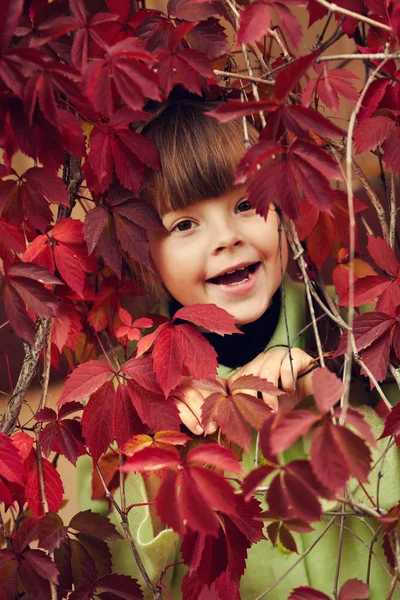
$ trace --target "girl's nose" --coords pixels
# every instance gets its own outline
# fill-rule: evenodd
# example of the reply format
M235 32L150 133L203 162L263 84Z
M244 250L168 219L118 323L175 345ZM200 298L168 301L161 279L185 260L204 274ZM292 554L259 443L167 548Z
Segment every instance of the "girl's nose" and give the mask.
M232 221L223 219L215 225L215 228L213 232L213 254L219 254L224 250L239 246L243 244L243 238L238 229Z

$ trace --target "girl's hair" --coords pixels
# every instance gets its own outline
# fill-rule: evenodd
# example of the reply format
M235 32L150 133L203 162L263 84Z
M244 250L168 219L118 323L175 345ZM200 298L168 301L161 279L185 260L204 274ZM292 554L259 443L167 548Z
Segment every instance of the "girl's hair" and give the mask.
M145 174L140 193L140 198L153 206L161 216L169 211L182 209L199 201L218 197L231 191L234 187L235 167L247 150L242 119L221 124L206 113L216 108L219 103L208 103L195 96L192 96L158 105L152 112L152 116L149 122L135 124L134 128L152 142L159 152L161 167L161 171L149 171ZM157 296L162 295L162 287L155 275L142 266L134 265L134 272L150 291ZM258 136L256 129L248 122L247 127L250 145L256 143Z

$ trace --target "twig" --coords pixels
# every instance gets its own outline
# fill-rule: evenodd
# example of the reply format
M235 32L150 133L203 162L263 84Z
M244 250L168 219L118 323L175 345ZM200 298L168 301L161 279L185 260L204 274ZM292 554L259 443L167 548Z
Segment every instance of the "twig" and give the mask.
M37 423L34 428L36 447L36 456L38 472L38 479L41 502L44 514L49 513L49 508L46 496L44 481L43 467L41 446L40 439L40 435L42 428L42 423ZM51 596L52 600L57 600L57 589L55 584L50 581Z
M395 185L395 175L393 171L391 171L390 176L390 215L389 238L389 244L393 250L394 249L397 214L396 200Z
M316 44L313 48L313 50L318 48L321 44L327 30L331 21L333 15L334 14L330 12L328 15L328 18L327 18L321 33L317 36Z
M268 29L268 34L272 37L274 38L282 53L282 54L286 61L291 61L291 59L290 55L281 39L278 32L276 28L270 28L272 29Z
M40 317L37 322L37 328L35 338L35 346L33 347L24 342L25 356L14 392L8 403L7 408L0 425L0 431L7 435L11 433L19 416L26 392L30 385L36 370L36 369L45 340L47 328L48 319Z
M366 23L372 26L392 32L392 28L387 25L374 20L368 17L339 6L326 0L315 0L320 4L326 8L330 11L334 13L339 13L351 17L355 19Z
M357 116L365 96L369 88L376 76L387 60L386 57L370 75L366 83L350 116L346 147L346 180L349 220L349 293L348 324L352 330L354 314L354 269L355 247L355 229L356 225L355 220L352 178L353 161L352 150L352 142L354 129ZM348 360L345 364L345 386L341 401L341 411L340 422L344 421L349 402L349 398L351 379L351 371L352 355L357 353L354 335L351 330L348 337L348 345L347 350ZM320 2L323 0L316 0Z
M379 512L376 510L363 503L359 503L350 498L347 498L339 496L338 495L337 499L340 503L348 505L358 512L363 513L369 516L378 520L382 517L382 512Z
M384 525L381 525L377 527L371 540L369 551L367 570L366 579L366 583L369 585L370 580L371 568L373 552L373 547L383 526Z
M335 600L337 600L338 594L338 585L340 570L341 562L343 547L344 523L345 517L346 516L345 512L345 508L342 503L342 513L340 519L340 531L339 535L338 554L334 584L333 591L333 595Z
M370 550L370 545L368 544L349 527L345 526L344 525L344 530L350 533L354 537L369 550ZM372 555L378 563L384 570L390 577L392 575L391 574L389 570L373 551L372 550ZM340 526L339 524L335 522L335 525Z
M1 329L9 324L9 320L8 320L4 322L0 325L0 329ZM263 81L265 80L260 80Z
M390 587L388 591L388 593L386 597L386 600L391 600L396 587L399 571L397 566L396 568L393 575Z
M281 291L282 307L283 309L285 326L286 336L288 347L288 351L291 373L292 380L293 384L293 389L296 390L296 379L294 373L292 352L290 335L287 315L286 298L286 294L284 282L283 254L282 241L282 219L283 219L281 211L278 212L279 218L278 232L279 240L280 270L281 278L281 285L280 283Z
M320 534L303 554L299 556L298 560L293 563L290 568L285 571L271 586L254 600L260 600L270 593L274 589L278 586L292 570L308 555L322 538L334 522L336 517L332 517L332 518Z
M400 390L400 367L396 367L391 363L389 363L389 369L397 384Z
M247 75L242 74L233 72L226 71L222 71L214 68L214 74L218 76L228 77L230 78L241 79L252 82L257 83L265 84L269 86L274 86L275 82L268 79Z
M392 406L377 380L371 371L367 366L360 356L357 351L353 351L354 360L365 372L368 377L375 387L380 397L385 404L388 409L391 410Z
M368 54L355 53L353 54L343 54L323 56L319 56L316 60L316 62L320 62L332 60L350 60L354 59L363 60L382 60L389 57L395 59L399 58L400 53L396 52L397 53L389 54L384 53Z
M52 321L48 320L46 327L43 355L43 363L44 361L42 380L42 390L41 397L38 408L38 411L46 406L47 395L48 391L50 377L51 357L51 322Z
M325 367L325 364L321 342L318 330L314 308L312 300L311 288L311 284L307 273L305 264L304 260L299 260L299 264L301 269L305 285L308 304L310 312L311 319L313 324L313 328L319 356L321 367ZM290 227L293 238L297 248L301 248L301 246L294 223L290 220Z
M357 177L363 186L370 200L376 211L381 227L383 236L386 241L389 242L389 232L386 219L386 214L385 210L376 194L373 190L368 181L364 173L357 163L353 159L352 166L353 164L353 169Z
M40 438L41 427L41 423L37 423L34 428L36 447L37 460L38 472L38 478L41 501L44 513L49 512L48 504L45 493L42 458Z
M145 568L130 531L127 515L125 513L118 504L108 488L100 468L97 464L96 469L99 476L105 492L106 498L110 501L120 517L123 530L126 538L128 542L137 565L146 584L152 592L154 600L162 600L162 592L152 582ZM123 501L121 495L121 502Z

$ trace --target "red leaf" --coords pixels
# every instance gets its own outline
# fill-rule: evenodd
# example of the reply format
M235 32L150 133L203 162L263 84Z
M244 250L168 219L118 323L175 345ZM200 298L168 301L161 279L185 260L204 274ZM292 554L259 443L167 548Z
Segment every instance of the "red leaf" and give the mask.
M202 422L206 428L210 422L217 420L218 424L221 428L222 433L231 441L235 441L238 445L248 451L251 439L251 433L235 403L230 399L225 398L220 394L213 394L204 401L202 412Z
M391 410L389 414L386 418L385 425L384 429L379 439L381 439L392 435L396 437L400 434L400 404L396 404Z
M33 280L43 284L57 285L61 283L60 280L46 269L35 264L31 263L23 263L19 262L11 265L7 270L7 275L12 281L16 280L18 281L25 279Z
M134 358L128 360L122 367L121 371L126 374L142 387L154 393L160 393L161 389L157 381L151 357L147 356L146 357Z
M279 109L279 105L275 102L265 100L257 101L254 100L245 102L238 100L229 100L226 102L219 104L217 108L205 114L207 114L215 118L222 124L231 120L250 115L256 112L263 111L271 111Z
M396 127L392 129L390 133L382 145L383 154L383 158L386 163L387 167L396 173L400 173L400 162L399 158L398 149L400 141L400 127L396 126Z
M106 451L108 447L114 440L114 429L113 424L115 393L115 389L112 381L108 381L92 394L83 414L82 421L82 429L86 444L89 448L94 464L96 464L101 455Z
M108 210L103 206L97 206L86 214L85 218L84 229L83 229L85 238L88 248L89 254L91 254L96 246L107 222L108 218Z
M242 483L242 489L246 502L250 499L254 492L275 469L275 467L271 465L263 465L256 468L249 472L245 478Z
M136 580L128 576L114 573L110 573L98 579L93 583L92 588L94 590L101 589L111 593L107 595L108 598L120 598L124 600L142 600L143 596L142 592ZM107 594L102 594L99 596L105 598Z
M245 375L239 377L229 386L231 391L240 390L254 390L268 393L273 394L278 396L284 393L266 379L252 375Z
M353 428L357 431L361 438L374 447L377 447L377 443L371 427L362 414L356 410L351 408L347 408L346 413L346 417L345 422L349 424ZM334 415L336 418L340 418L341 412L341 408L339 407L334 410Z
M23 9L23 0L2 0L0 8L0 49L1 53L5 52L13 36Z
M23 485L23 475L24 473L20 455L16 447L9 437L0 432L0 475L9 481Z
M13 543L14 549L17 553L21 554L38 535L39 530L39 526L40 520L35 517L29 517L24 520L21 526L18 530L14 537Z
M242 473L242 467L237 459L230 450L219 445L214 443L210 444L203 444L198 446L190 451L187 456L187 462L197 462L203 464L209 464L219 469L237 474Z
M350 468L344 456L336 439L333 434L332 427L329 423L325 423L315 430L312 435L311 456L311 463L313 471L320 482L325 486L334 491L339 491L346 483L350 475Z
M370 370L372 374L378 381L386 380L388 367L391 341L390 332L387 332L376 341L363 351L362 357L366 367ZM366 375L366 371L362 368L361 374ZM374 386L374 385L371 380L370 384L371 390Z
M163 480L155 500L157 513L165 524L172 528L175 531L183 538L186 529L180 514L178 499L178 487L177 482L178 476L177 472L169 472Z
M376 79L372 82L367 91L364 98L362 108L359 114L359 119L367 119L374 113L385 94L387 88L390 84L390 79L383 78L379 79Z
M188 324L183 324L175 327L176 334L184 364L187 369L192 376L197 379L205 379L215 377L217 372L218 364L216 352L211 344L205 339L203 335L192 326Z
M314 371L312 375L312 383L314 399L318 409L323 416L331 409L333 405L337 403L341 397L344 390L344 385L335 373L331 372L326 368L319 368Z
M152 352L154 369L156 373L158 381L166 397L179 384L183 373L183 358L181 354L178 340L176 332L173 327L165 327L155 341L153 353Z
M121 449L124 445L132 436L143 432L145 428L137 413L132 403L127 386L123 385L119 385L117 388L114 409L114 422L113 426L114 432L114 438Z
M344 136L345 132L335 125L329 120L315 110L298 105L293 105L285 108L283 112L283 119L288 128L292 130L296 134L312 131L323 137L331 137Z
M249 44L258 40L265 35L267 35L271 20L270 6L262 0L255 0L240 13L240 17L237 44Z
M45 494L48 505L50 511L54 512L58 512L62 503L64 491L62 481L58 472L50 462L46 459L42 458L43 477ZM25 493L29 507L35 516L42 516L44 513L39 484L39 475L36 460L35 459L29 472Z
M364 583L358 579L354 578L346 581L342 586L339 592L338 600L367 600L370 598L370 594L369 585Z
M70 288L78 294L82 299L85 283L85 276L81 266L81 264L76 254L65 245L54 246L54 253L57 266L60 275Z
M90 510L82 511L73 516L68 527L100 540L106 540L113 539L111 540L121 539L121 536L113 525L106 516L95 513Z
M219 12L219 8L213 0L209 1L187 0L169 0L168 5L168 13L170 13L181 19L189 21L199 21L204 20L216 13Z
M393 277L397 277L399 273L400 267L395 254L393 250L383 238L368 235L368 243L367 247L370 254L373 259L378 266L389 275Z
M307 410L298 409L290 411L288 414L282 416L272 428L270 438L271 449L274 454L285 451L289 448L302 436L307 434L311 426L318 421L318 416Z
M0 552L0 575L2 583L2 590L5 600L10 600L14 599L17 592L18 574L18 563L15 553L3 548Z
M215 472L199 467L194 466L190 468L190 477L197 489L208 505L226 514L236 514L236 504L234 491L231 485L225 479Z
M28 342L33 347L35 343L35 335L36 331L32 321L28 316L25 305L21 298L10 286L6 285L3 290L3 296L4 308L8 319L16 334Z
M128 388L132 403L138 413L141 420L149 426L152 431L168 430L175 430L179 429L180 421L178 410L174 402L170 399L166 399L163 394L156 394L146 390L137 385L131 384L128 380Z
M40 550L35 550L29 549L24 552L23 557L30 565L38 575L53 583L57 583L58 579L59 572L52 559L45 553Z
M359 351L363 350L375 342L389 330L394 325L395 320L385 313L374 311L356 317L353 322L353 331L357 350ZM336 357L347 352L348 338L347 332L344 332L341 337L338 349L333 356Z
M315 490L311 487L310 483L292 475L288 467L288 469L284 476L285 492L286 497L295 515L307 522L311 521L311 522L320 520L322 512L321 505L316 497Z
M192 438L183 433L179 431L157 431L154 437L154 441L172 445L175 446L184 445L192 439Z
M373 118L363 120L356 128L354 132L354 142L357 153L373 150L378 146L381 145L395 125L395 123L391 118L383 116L378 116Z
M175 314L173 320L182 319L190 322L200 327L203 327L209 331L223 335L242 332L236 328L233 316L223 309L213 304L195 304L179 309Z
M181 482L179 500L180 513L184 523L191 529L207 535L217 536L220 525L217 516L205 500L199 488L192 479L190 473L191 469L183 469L181 476ZM225 486L223 492L225 492Z
M40 519L39 526L39 538L38 545L49 552L53 552L55 548L59 548L62 542L67 536L67 529L64 525L62 520L58 514L49 512Z
M78 366L71 374L67 380L57 404L59 405L76 400L80 400L89 396L99 389L107 380L113 372L108 365L104 362L92 360Z
M138 451L132 456L126 459L125 464L119 468L125 472L137 471L139 472L156 470L169 467L169 468L178 467L181 463L180 457L178 452L175 448L167 449L154 446L150 446Z
M319 53L319 49L311 53L293 61L277 74L275 89L275 95L278 100L285 98L290 91L298 84L300 80L313 64Z
M330 598L325 594L313 588L306 586L302 586L293 590L289 596L287 600L330 600Z

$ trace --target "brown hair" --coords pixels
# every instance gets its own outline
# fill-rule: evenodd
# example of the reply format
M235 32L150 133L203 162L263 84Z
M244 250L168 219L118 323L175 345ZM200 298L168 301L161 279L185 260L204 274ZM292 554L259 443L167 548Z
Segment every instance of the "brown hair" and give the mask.
M135 130L141 133L154 144L160 155L161 171L148 171L144 178L139 197L154 206L161 216L171 210L179 210L202 200L218 197L234 189L235 167L246 151L245 138L242 119L221 124L206 113L217 107L218 103L208 103L195 96L181 100L176 100L156 107L149 122L135 124ZM140 265L135 265L133 270L150 291L160 296L161 286L155 283L156 276ZM258 136L256 129L249 122L248 127L249 140L251 144L256 143Z

